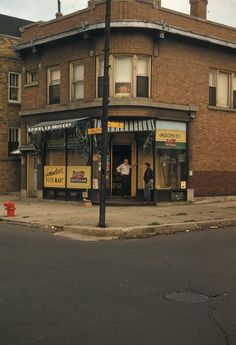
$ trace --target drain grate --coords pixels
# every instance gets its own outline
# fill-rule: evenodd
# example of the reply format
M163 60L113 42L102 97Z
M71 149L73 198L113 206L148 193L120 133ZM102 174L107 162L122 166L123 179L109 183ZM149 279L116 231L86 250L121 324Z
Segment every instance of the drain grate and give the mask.
M205 303L209 301L209 297L203 294L191 291L183 291L179 292L175 291L164 295L164 298L170 301L175 301L185 303L191 303L195 304L200 303Z

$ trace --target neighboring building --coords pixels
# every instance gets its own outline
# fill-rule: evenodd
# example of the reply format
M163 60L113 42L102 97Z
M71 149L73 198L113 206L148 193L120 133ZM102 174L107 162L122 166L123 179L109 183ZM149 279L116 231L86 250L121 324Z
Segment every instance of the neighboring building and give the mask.
M29 21L0 14L0 166L1 170L0 179L0 194L15 191L20 191L20 160L19 156L20 128L20 120L19 115L21 99L21 62L14 49L14 45L19 43L20 34L19 27L26 25Z
M207 0L190 0L191 16L160 7L162 1L152 0L112 0L110 67L110 98L109 113L110 121L124 123L124 127L118 129L110 128L107 184L108 194L112 196L119 195L121 184L115 168L127 157L133 165L131 176L131 197L143 196L143 177L146 161L151 162L155 172L154 195L156 201L170 201L186 199L188 189L194 189L195 196L236 195L236 147L234 140L236 129L236 28L206 21ZM56 20L37 23L25 28L22 34L22 42L17 48L24 64L21 119L24 138L22 145L22 195L43 198L79 200L87 189L93 200L98 200L100 165L100 135L88 135L88 129L94 127L99 131L102 112L103 57L104 37L104 22L105 0L90 0L86 9L63 17L58 12Z

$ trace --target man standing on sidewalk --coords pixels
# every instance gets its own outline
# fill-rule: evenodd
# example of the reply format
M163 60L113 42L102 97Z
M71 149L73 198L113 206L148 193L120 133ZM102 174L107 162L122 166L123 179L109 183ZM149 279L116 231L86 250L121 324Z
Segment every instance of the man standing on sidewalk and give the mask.
M148 162L146 162L145 165L146 165L146 169L144 175L144 181L145 185L144 190L144 200L148 203L150 203L151 191L151 190L153 187L153 170L151 168L151 164Z
M121 175L122 189L122 196L126 196L130 194L130 172L131 166L129 163L127 158L125 158L123 163L116 168L117 172Z

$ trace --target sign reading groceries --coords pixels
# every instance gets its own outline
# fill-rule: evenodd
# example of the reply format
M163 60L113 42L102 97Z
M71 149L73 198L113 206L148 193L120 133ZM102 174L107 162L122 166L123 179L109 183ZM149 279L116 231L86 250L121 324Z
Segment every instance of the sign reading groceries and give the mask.
M164 129L157 129L156 132L156 140L158 144L157 145L158 148L173 148L180 149L185 148L186 144L186 131L184 130Z
M71 166L67 167L67 186L65 183L66 177L66 171L64 166L44 166L44 187L47 188L65 188L65 187L73 189L87 189L91 188L91 166Z

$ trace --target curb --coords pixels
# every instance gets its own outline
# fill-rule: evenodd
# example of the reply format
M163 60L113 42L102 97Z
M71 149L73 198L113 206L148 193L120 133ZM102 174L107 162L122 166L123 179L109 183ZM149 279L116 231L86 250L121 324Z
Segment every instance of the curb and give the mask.
M174 223L165 224L159 225L139 226L133 227L123 227L125 228L117 227L109 227L102 229L98 227L77 227L71 226L51 225L39 224L27 222L11 219L7 219L1 218L4 223L9 223L27 226L31 226L43 229L53 233L61 233L59 232L78 234L84 236L91 236L99 238L114 239L135 239L140 238L140 239L166 234L172 234L180 232L201 231L210 230L229 227L236 226L236 218L208 220L196 222Z
M179 223L174 223L159 225L144 226L121 228L109 228L103 229L91 227L73 227L65 226L63 229L64 232L79 234L85 236L110 237L120 239L143 238L155 236L163 234L169 234L181 232L202 231L210 229L215 229L236 226L236 218L232 218L228 219L221 219L202 221L197 222Z

